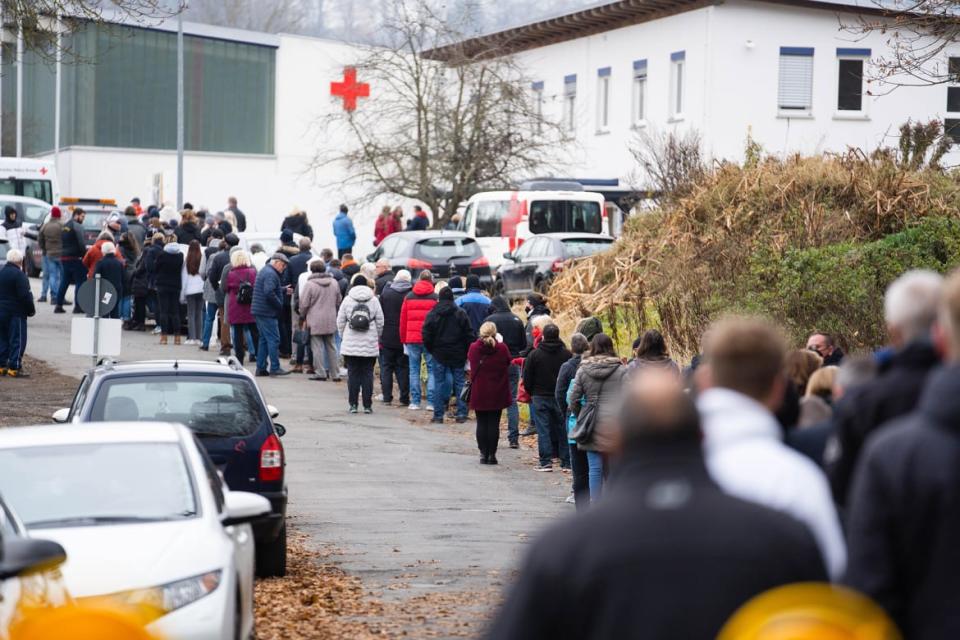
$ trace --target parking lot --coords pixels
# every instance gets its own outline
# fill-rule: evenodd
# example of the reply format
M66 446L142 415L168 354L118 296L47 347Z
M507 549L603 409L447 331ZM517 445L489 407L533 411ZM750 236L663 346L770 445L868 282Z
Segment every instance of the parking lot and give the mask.
M258 606L260 637L282 637L278 629L287 629L288 637L349 637L381 631L390 638L416 627L416 637L474 636L512 572L527 540L549 521L573 508L565 503L570 483L566 475L532 473L534 457L529 449L503 450L498 468L477 465L472 424L428 426L426 413L376 406L373 416L347 416L344 386L329 382L309 382L304 375L278 379L258 379L268 402L281 410L277 421L288 427L283 442L286 451L290 526L301 538L293 553L317 555L292 561L291 575L274 585L260 585ZM28 353L48 363L60 376L2 381L0 396L5 407L35 407L7 412L6 424L44 415L61 399L68 400L76 380L91 363L88 357L69 355L69 316L54 316L50 305L41 305L37 317L31 319ZM215 356L187 346L159 347L156 335L124 331L122 360L172 358L213 360ZM285 627L292 612L318 618L299 631ZM344 587L342 592L317 589L317 584L331 581ZM338 598L348 605L341 609L317 598ZM281 593L296 598L291 602L275 602ZM32 394L31 387L43 384L43 396Z

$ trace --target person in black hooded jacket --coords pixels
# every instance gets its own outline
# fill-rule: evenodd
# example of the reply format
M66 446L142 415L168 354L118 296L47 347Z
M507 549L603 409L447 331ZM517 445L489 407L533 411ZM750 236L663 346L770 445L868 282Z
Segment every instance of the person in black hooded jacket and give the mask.
M497 330L509 350L512 359L520 357L527 347L525 326L522 320L512 312L505 297L501 296L496 296L492 299L488 314L483 322L492 322L497 326ZM508 426L508 440L511 448L519 448L519 409L516 401L520 376L520 367L512 362L508 370L508 375L511 392L512 402L507 410Z
M427 315L422 328L423 345L433 358L435 385L433 423L442 423L448 405L452 387L457 400L457 422L461 423L467 421L468 405L459 398L465 379L465 366L469 347L477 338L466 312L455 304L454 293L450 287L446 287L439 293L439 301Z
M943 330L937 341L941 351L948 351L949 363L929 375L915 411L883 426L868 439L859 457L848 502L848 566L843 582L877 601L893 618L906 638L923 640L960 637L960 609L956 605L956 595L960 590L960 550L956 542L960 533L960 428L956 417L960 414L960 273L956 272L945 283L940 316Z
M525 310L527 316L526 333L526 346L524 351L521 355L525 358L534 348L533 325L533 320L537 317L543 315L551 315L550 309L546 305L546 301L543 296L537 293L531 293L527 298L527 303Z
M561 366L573 356L560 339L559 328L553 324L548 324L543 329L543 337L538 346L530 352L525 361L522 374L524 386L532 397L533 417L537 431L540 465L536 470L545 471L552 471L552 458L560 458L561 468L570 469L569 451L564 420L555 398L556 385Z

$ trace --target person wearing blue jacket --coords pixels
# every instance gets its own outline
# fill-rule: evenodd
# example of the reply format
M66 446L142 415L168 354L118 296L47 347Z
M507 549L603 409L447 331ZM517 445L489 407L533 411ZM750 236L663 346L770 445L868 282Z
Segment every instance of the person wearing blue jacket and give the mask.
M464 309L468 316L475 334L479 335L479 329L489 314L491 303L490 298L481 291L479 277L475 275L469 275L466 279L466 286L464 294L456 299L455 302L458 306Z
M356 239L356 233L353 222L348 215L348 207L344 204L340 204L339 211L333 222L333 230L336 240L338 251L338 258L342 259L344 255L352 252Z
M7 253L6 262L0 270L0 374L12 377L29 377L22 370L22 358L25 350L27 337L27 318L34 316L36 311L28 279L22 267L24 256L19 250L13 249Z
M279 352L280 341L279 326L279 319L282 311L285 292L284 275L290 260L282 253L275 253L258 274L255 281L251 309L259 334L259 338L256 353L257 366L256 375L261 377L266 376L283 376L291 372L280 367ZM269 354L270 368L267 371L267 360Z

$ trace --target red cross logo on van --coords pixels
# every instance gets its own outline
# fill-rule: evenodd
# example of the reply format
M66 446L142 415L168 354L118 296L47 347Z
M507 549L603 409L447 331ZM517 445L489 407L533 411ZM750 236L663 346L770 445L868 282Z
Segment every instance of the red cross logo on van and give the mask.
M41 167L39 170L40 174L45 176L48 171L49 170L45 167Z

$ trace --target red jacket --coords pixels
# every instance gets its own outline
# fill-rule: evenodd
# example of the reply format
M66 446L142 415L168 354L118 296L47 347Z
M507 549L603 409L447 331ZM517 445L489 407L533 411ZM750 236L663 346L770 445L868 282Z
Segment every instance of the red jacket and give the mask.
M402 304L400 316L400 336L402 344L422 344L422 328L427 315L439 301L434 291L434 285L428 281L418 281L415 285Z
M392 214L385 217L383 216L378 217L375 223L374 236L374 246L378 246L391 232L392 225L391 221L393 217Z
M87 267L88 271L87 278L93 280L97 263L103 258L102 249L102 245L110 240L97 240L94 245L88 248L82 260L83 265ZM118 249L114 256L124 265L124 260Z
M512 402L508 376L508 369L511 363L509 349L501 341L491 348L484 344L482 340L477 340L469 347L468 356L472 384L469 404L471 409L482 411L491 411L504 409L510 406Z

